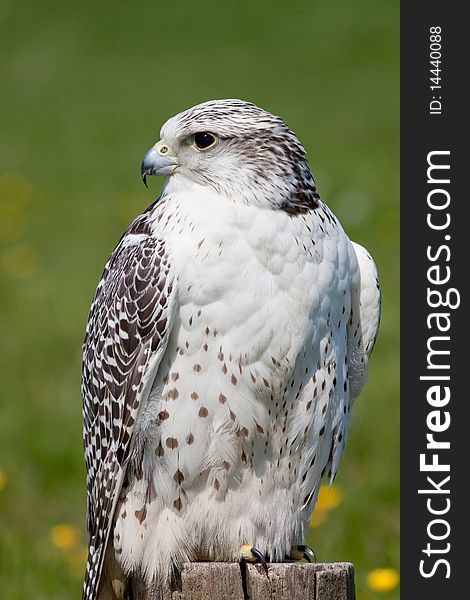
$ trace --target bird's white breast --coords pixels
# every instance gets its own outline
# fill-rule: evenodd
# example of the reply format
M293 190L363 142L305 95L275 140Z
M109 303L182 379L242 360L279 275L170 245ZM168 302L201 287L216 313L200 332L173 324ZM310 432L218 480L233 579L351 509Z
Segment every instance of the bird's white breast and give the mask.
M314 244L306 222L302 218L292 219L287 213L242 205L236 205L226 198L201 188L200 194L178 194L168 202L165 212L171 214L170 219L156 223L156 232L167 240L178 277L181 311L181 327L187 329L185 317L203 308L207 319L217 331L219 336L230 336L231 352L243 356L249 361L261 359L268 348L275 348L284 353L296 355L295 339L303 337L307 318L316 311L320 302L321 288L328 289L334 274L334 262L338 260L338 248L334 247L337 240L325 241L320 234Z
M234 204L228 199L200 187L190 192L168 193L154 213L154 233L165 240L178 282L179 305L168 346L159 368L152 395L138 425L138 435L145 445L144 470L152 480L151 495L145 478L134 483L131 497L136 516L145 513L149 529L131 528L118 518L118 530L126 560L140 562L151 572L156 572L190 541L194 552L180 554L181 560L198 558L200 550L218 560L236 560L241 539L251 544L253 537L274 555L281 559L294 535L300 540L305 521L301 508L328 459L339 401L332 388L342 386L347 373L344 362L346 321L350 310L349 284L350 266L349 242L340 227L332 226L311 214L292 217L284 212ZM328 418L324 448L316 450L318 431ZM262 535L256 523L272 523ZM317 465L311 458L318 451ZM317 409L319 416L316 423L313 414ZM314 440L309 447L308 434Z

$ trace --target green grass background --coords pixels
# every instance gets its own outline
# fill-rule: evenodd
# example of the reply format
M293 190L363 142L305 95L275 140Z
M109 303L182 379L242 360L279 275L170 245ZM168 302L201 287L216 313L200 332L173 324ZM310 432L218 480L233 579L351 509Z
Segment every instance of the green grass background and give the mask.
M341 220L349 235L372 251L379 268L383 290L383 316L380 336L371 362L369 384L357 402L348 447L337 478L344 500L308 538L322 561L348 560L356 564L358 599L398 598L398 588L382 595L366 587L367 572L378 567L399 568L398 308L399 218L399 57L398 2L389 0L327 1L298 0L134 2L84 0L80 2L2 0L0 7L0 382L0 468L4 482L0 494L0 598L33 600L79 598L81 583L80 562L66 556L50 542L50 529L61 522L79 528L84 543L85 489L82 457L80 377L81 344L90 301L106 259L128 222L152 201L160 187L154 179L148 192L139 181L139 165L144 152L157 140L161 123L178 111L208 99L240 96L282 116L305 144L321 194Z

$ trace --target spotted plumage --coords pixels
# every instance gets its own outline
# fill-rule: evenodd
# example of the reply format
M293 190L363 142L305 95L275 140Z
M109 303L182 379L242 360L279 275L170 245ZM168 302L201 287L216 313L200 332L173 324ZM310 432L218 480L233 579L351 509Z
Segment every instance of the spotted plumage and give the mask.
M91 308L84 348L83 373L84 422L90 550L83 598L128 598L133 577L144 583L167 582L185 561L204 559L230 561L241 559L241 546L251 544L274 560L283 560L293 544L300 544L314 506L322 476L333 478L346 443L351 406L366 380L368 360L377 334L380 311L380 297L375 266L365 249L349 240L335 216L321 200L301 145L282 120L249 103L237 100L207 102L171 118L160 131L162 140L147 153L142 166L143 175L164 174L170 175L160 198L132 223L108 261Z

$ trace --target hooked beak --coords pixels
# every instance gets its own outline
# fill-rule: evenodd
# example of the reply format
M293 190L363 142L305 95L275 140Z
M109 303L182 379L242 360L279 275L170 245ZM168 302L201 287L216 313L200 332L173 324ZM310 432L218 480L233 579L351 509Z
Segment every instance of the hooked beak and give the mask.
M141 177L147 188L148 186L146 180L147 175L151 176L156 175L167 175L172 173L178 165L176 157L172 156L170 149L164 142L160 141L146 153L141 164Z

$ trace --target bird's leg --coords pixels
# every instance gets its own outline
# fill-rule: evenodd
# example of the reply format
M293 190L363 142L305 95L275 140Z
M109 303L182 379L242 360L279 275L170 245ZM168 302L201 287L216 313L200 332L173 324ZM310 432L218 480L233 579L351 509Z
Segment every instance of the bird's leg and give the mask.
M267 575L268 573L268 561L267 557L263 554L256 548L248 544L244 544L241 549L241 555L243 560L249 562L257 562L261 563Z
M294 545L291 549L288 558L298 561L304 559L309 563L316 562L316 555L312 548L308 546L304 545Z

